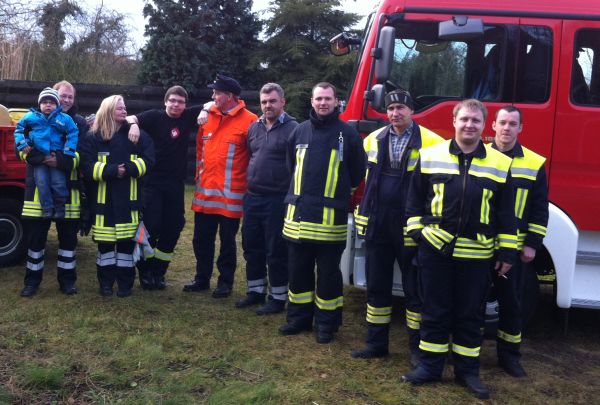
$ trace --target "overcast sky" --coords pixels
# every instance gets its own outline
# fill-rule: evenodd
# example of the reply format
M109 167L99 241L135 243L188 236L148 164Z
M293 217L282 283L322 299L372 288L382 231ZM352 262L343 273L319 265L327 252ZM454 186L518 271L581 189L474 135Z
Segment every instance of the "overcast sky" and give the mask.
M117 10L127 16L130 21L131 31L135 39L138 48L142 47L145 41L143 36L145 24L142 11L144 4L144 0L82 0L81 3L87 4L89 8L96 7L103 3L106 7ZM365 17L373 8L374 0L342 0L344 10L353 12ZM268 8L269 0L254 0L253 5L253 10L257 12ZM359 25L361 29L364 24L364 19Z

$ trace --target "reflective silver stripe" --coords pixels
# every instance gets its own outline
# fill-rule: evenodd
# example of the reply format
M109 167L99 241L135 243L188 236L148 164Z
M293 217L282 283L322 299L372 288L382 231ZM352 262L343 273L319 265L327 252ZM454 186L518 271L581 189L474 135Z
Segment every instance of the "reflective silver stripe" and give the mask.
M29 270L34 271L38 271L43 269L44 267L44 261L40 261L42 262L36 263L27 262L26 267Z
M507 171L504 171L499 169L495 167L483 166L472 163L469 169L469 174L472 174L473 172L480 173L486 173L499 178L502 179L506 178L507 174Z
M231 188L232 178L232 171L233 163L235 152L235 144L231 143L228 148L225 171L224 176L224 189L230 192ZM243 197L243 193L242 195L241 199Z
M200 187L198 182L196 186L195 191L209 197L224 197L232 199L243 199L245 193L239 193L233 192L226 188L224 190L212 189L207 189Z
M116 256L114 251L112 252L101 253L99 252L97 253L97 257L96 264L99 266L107 266L116 264Z
M254 287L258 286L267 285L268 281L266 278L261 278L263 279L249 280L247 282L248 287Z
M116 258L116 263L118 267L133 267L134 263L133 262L133 255L131 254L121 253L117 253Z
M68 262L61 261L57 261L57 268L70 270L71 269L75 269L76 267L76 261Z
M228 204L223 202L215 201L207 201L201 200L194 198L193 200L193 204L210 208L222 208L227 209L227 210L236 212L237 211L242 212L243 210L243 206L241 205Z
M30 249L28 251L28 257L34 259L36 259L43 258L45 250L43 249L39 251L34 251Z
M271 295L274 299L282 301L286 301L288 293L288 289L287 285L283 285L285 286L279 286L271 287Z
M511 174L514 176L526 176L535 180L537 176L538 170L531 169L527 168L517 167L512 166L514 167L511 167Z
M453 162L431 161L426 160L422 160L421 163L421 168L429 170L434 169L443 169L448 170L459 171L459 167L458 163Z
M252 280L248 280L247 283L247 291L249 292L253 292L261 294L265 294L267 291L267 286L268 282L266 278L262 278L264 279Z
M61 256L65 258L70 258L75 257L75 251L73 250L67 250L59 249L58 252L58 256Z

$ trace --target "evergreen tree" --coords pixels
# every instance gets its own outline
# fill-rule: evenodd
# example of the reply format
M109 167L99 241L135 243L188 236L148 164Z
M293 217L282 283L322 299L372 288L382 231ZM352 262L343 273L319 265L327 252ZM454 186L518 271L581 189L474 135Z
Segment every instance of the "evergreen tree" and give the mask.
M255 14L251 12L252 0L151 0L144 8L144 16L149 18L145 33L149 40L142 52L142 65L138 81L144 84L161 85L165 87L175 84L181 85L190 91L205 87L212 80L217 72L228 73L240 81L245 87L258 85L253 80L255 68L251 62L251 56L259 47L258 34L262 26Z
M308 114L312 86L321 81L328 81L335 85L343 96L349 81L355 56L335 57L329 53L329 40L342 31L346 31L359 20L359 15L336 9L342 3L338 0L278 0L270 2L272 17L267 23L265 49L263 59L266 66L266 77L281 84L286 92L286 110L300 118L306 118Z

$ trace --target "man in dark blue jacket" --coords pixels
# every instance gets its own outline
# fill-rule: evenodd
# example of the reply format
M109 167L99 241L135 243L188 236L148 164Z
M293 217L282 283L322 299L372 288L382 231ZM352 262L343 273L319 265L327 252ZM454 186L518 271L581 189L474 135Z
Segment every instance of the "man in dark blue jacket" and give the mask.
M284 310L288 289L287 246L281 234L285 212L284 199L289 186L290 176L286 163L287 142L292 131L298 124L295 119L284 112L285 101L283 88L275 83L267 83L260 89L260 103L263 114L261 118L251 125L248 131L248 139L250 158L247 174L248 190L244 197L244 218L242 226L242 240L246 265L247 287L247 296L236 302L237 309L263 303L256 312L260 315L279 313ZM270 289L266 303L267 289L270 284Z

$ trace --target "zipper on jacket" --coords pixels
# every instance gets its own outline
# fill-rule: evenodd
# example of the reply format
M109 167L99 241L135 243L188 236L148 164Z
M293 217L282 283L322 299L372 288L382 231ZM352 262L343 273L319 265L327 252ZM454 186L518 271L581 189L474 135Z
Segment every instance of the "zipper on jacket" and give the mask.
M460 207L459 214L459 219L457 227L457 232L455 238L462 232L463 213L467 186L468 172L471 157L464 155L463 162L463 176L462 191Z
M340 162L343 162L344 145L344 141L342 131L340 131L339 134L338 142L338 146L339 158Z

